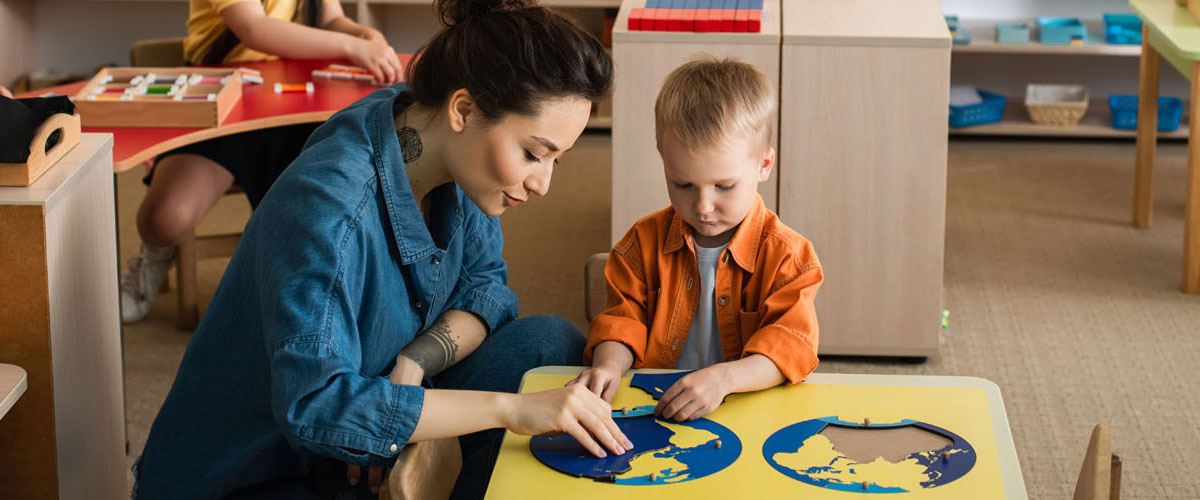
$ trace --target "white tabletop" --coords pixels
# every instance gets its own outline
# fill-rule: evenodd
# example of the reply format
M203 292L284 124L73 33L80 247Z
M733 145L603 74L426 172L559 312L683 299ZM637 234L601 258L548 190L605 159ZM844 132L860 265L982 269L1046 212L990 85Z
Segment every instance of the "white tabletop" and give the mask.
M26 390L27 386L27 376L25 370L17 366L8 364L0 364L0 420L4 416Z

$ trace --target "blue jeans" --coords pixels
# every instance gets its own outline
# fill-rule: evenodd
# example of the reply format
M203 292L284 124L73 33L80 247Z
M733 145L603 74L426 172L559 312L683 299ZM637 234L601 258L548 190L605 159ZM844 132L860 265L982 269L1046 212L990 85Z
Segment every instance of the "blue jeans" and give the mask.
M474 353L432 379L433 388L516 393L525 372L533 368L550 365L579 365L586 338L572 323L558 316L540 315L517 319L490 334ZM364 479L356 489L346 484L344 463L333 459L315 457L310 463L310 477L302 479L281 480L259 485L236 492L228 498L333 499L341 500L376 499L369 492ZM451 496L451 500L474 500L483 498L501 445L504 429L492 429L459 437L463 458L463 467Z
M523 374L533 368L550 365L579 366L586 338L572 323L558 316L542 315L522 318L508 324L490 335L473 354L434 378L433 388L489 391L514 393L518 391ZM463 467L450 500L474 500L483 498L498 455L505 429L492 429L459 437L463 458Z

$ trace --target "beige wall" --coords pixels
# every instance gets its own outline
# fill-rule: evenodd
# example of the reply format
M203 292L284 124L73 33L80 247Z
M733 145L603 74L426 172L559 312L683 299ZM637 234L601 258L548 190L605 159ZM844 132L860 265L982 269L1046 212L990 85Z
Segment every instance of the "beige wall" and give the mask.
M33 69L36 64L36 52L34 38L34 21L35 11L32 0L0 0L0 85L10 86L16 77Z

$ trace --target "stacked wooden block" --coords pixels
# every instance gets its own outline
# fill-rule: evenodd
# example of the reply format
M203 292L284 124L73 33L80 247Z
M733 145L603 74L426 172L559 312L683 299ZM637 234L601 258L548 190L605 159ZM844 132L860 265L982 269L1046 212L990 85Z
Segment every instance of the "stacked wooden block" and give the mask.
M763 0L646 0L644 8L635 8L630 11L628 27L629 31L710 32L742 32L757 33L761 31L763 4Z

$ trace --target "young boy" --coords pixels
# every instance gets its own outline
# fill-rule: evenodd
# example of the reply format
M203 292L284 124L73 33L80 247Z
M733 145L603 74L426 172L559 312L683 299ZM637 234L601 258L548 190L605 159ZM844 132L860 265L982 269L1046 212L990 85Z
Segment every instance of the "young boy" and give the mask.
M714 410L726 395L803 381L817 364L818 327L813 301L824 275L810 242L782 223L757 195L757 184L769 178L776 155L770 144L775 96L765 76L749 63L700 57L676 69L667 78L655 104L657 145L663 160L671 206L640 219L613 248L605 269L608 292L607 308L592 322L583 362L592 365L575 380L610 402L628 368L672 368L696 370L669 388L658 403L656 415L681 421L699 418Z

